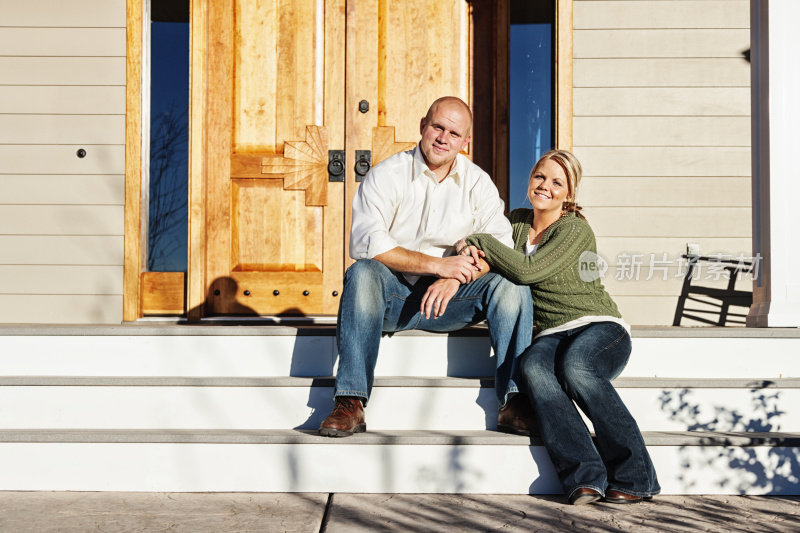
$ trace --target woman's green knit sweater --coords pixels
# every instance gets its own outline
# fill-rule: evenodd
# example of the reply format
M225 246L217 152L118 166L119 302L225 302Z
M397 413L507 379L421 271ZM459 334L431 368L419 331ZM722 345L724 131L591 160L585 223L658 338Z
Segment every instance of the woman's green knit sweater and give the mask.
M586 261L593 262L595 255L587 254L581 259L583 252L596 253L595 237L588 223L573 213L559 219L546 229L535 254L526 257L524 251L533 218L533 209L517 209L508 214L512 225L515 250L509 248L489 234L473 234L466 239L468 244L474 245L485 252L487 261L492 268L517 284L530 285L534 306L534 324L537 331L543 331L585 316L611 316L621 318L617 307L603 286L598 276L585 275L590 272ZM591 281L583 281L580 276L580 262L584 262L585 278L596 277Z

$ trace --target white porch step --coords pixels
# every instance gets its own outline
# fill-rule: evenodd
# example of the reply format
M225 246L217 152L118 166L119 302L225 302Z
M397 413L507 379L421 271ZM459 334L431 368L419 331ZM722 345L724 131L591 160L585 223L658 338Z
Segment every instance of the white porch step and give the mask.
M435 493L459 493L540 494L561 493L545 449L526 438L485 431L432 432L370 432L344 439L330 439L290 430L212 431L121 430L99 432L93 431L0 431L0 490L151 491L181 492L208 491ZM706 433L645 433L645 439L656 467L664 494L797 494L797 474L788 464L796 463L800 442L797 435ZM735 468L740 460L759 468Z
M329 376L335 374L337 352L333 327L140 325L120 326L0 326L0 376L156 376L175 377ZM732 378L765 378L800 377L800 329L759 330L742 328L633 328L633 354L621 377ZM383 337L375 376L425 376L480 377L494 374L494 364L486 330L473 329L447 334L437 334L415 331Z
M0 377L0 429L63 428L108 429L112 428L215 429L228 430L262 428L316 429L333 406L333 378L272 378L56 377ZM683 431L699 429L741 431L800 431L800 378L784 378L771 380L729 379L619 378L614 384L643 431ZM376 430L495 430L497 409L493 378L470 378L378 377L367 411L368 426Z
M330 409L337 355L333 327L306 323L299 326L142 324L110 327L0 326L0 490L261 491L545 493L560 491L545 450L534 441L493 432L497 409L492 378L494 363L485 330L473 329L448 335L409 332L383 338L374 393L367 411L368 433L345 439L325 439L312 433ZM633 328L634 351L627 368L615 384L642 427L665 493L800 494L800 397L800 330Z

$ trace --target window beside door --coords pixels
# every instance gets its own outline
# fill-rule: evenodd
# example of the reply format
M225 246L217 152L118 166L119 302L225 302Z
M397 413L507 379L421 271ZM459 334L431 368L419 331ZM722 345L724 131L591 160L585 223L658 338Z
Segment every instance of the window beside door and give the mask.
M143 241L147 248L145 270L152 272L187 272L188 207L188 123L189 85L189 0L150 0L149 43L150 74L149 93L149 156L144 157L149 163L145 183L145 194L147 214L143 228Z
M527 196L528 177L532 167L540 157L554 146L554 115L553 111L554 61L553 31L555 14L553 2L532 2L520 0L512 0L510 14L509 47L509 167L508 206L509 210L530 205Z

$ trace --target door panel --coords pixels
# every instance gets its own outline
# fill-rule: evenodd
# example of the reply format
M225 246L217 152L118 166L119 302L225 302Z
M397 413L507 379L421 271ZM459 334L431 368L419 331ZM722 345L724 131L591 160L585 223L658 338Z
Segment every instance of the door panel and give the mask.
M455 95L471 105L471 66L470 6L466 0L444 0L437 2L422 0L359 0L347 2L346 117L347 169L355 165L355 150L373 150L372 165L395 153L412 148L420 137L419 125L430 104L440 96ZM345 199L345 228L351 226L350 206L358 184L352 179L346 182ZM368 113L357 112L360 100L367 100L371 107ZM349 245L349 232L345 232L346 250Z
M208 288L205 314L335 314L342 279L343 183L328 183L328 146L330 136L343 148L343 122L340 112L343 84L336 86L337 71L342 63L343 45L335 42L344 22L339 2L319 0L240 0L211 2L209 18L210 69L219 69L209 74L207 204L206 283Z
M193 73L193 79L206 83L204 179L205 193L205 226L195 231L195 253L204 253L205 314L288 315L336 314L343 277L350 223L350 208L356 188L355 150L372 150L373 165L398 151L411 149L419 138L419 121L433 100L444 95L457 95L470 104L470 38L469 5L466 0L444 0L436 4L420 0L208 0L207 73ZM329 149L345 150L345 182L328 181L328 153ZM358 110L361 99L370 103L368 112Z
M377 88L378 94L378 126L395 126L397 140L414 141L419 138L419 119L424 116L430 103L441 96L455 95L470 103L469 45L470 41L469 4L464 0L448 0L437 2L426 0L407 0L402 2L379 0L378 36Z
M314 124L323 125L322 111L324 103L323 79L325 70L324 39L324 4L315 0L236 0L234 45L235 49L233 125L233 151L237 153L262 151L269 153L281 153L286 140L303 139L306 125Z
M232 271L263 271L267 272L304 271L321 272L323 267L322 256L322 207L305 205L305 195L300 191L285 191L278 180L258 181L260 180L233 180Z

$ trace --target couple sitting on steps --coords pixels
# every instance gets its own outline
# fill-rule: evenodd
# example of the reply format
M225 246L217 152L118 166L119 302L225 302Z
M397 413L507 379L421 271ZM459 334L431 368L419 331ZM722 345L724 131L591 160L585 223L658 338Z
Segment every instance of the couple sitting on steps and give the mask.
M579 210L575 197L581 174L580 164L570 152L555 150L544 155L531 171L528 193L533 209L516 209L505 218L504 205L490 177L459 152L469 143L473 117L468 106L455 96L436 99L420 123L421 140L414 149L394 155L369 170L354 199L349 253L357 261L346 271L339 311L337 334L339 360L333 412L321 423L320 435L343 438L366 430L364 408L369 400L382 333L414 329L449 333L486 319L496 360L497 429L521 435L540 434L571 504L591 503L600 499L614 503L637 503L660 492L656 474L637 425L610 383L624 368L631 350L629 329L593 269L580 269L580 264L597 259L594 234ZM572 401L576 402L595 425L595 444Z

